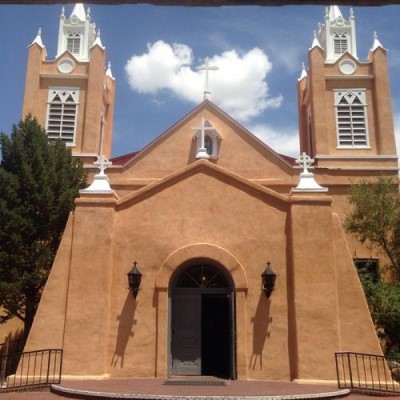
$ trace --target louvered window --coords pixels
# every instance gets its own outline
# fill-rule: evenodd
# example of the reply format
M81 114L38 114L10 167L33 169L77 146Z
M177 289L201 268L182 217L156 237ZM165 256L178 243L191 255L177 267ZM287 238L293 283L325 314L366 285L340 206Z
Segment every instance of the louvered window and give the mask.
M46 128L49 139L61 139L68 144L73 144L75 140L75 136L77 115L79 95L79 90L71 89L53 89L49 90L48 105L47 125Z
M338 147L365 147L369 145L368 140L367 117L366 101L365 90L340 91L335 91L335 101L337 125Z
M69 32L67 38L67 50L71 52L71 53L75 55L79 55L80 51L80 45L81 41L80 34L75 32Z
M348 49L348 38L346 33L335 33L334 36L334 50L335 54L341 54L345 53Z

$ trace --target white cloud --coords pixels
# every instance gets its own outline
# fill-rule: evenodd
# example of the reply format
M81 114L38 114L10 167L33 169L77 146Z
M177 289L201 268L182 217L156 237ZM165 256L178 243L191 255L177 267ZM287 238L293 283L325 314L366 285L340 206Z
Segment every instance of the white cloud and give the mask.
M254 48L241 56L234 50L227 51L210 58L210 66L218 66L219 70L210 72L209 77L209 85L212 92L212 101L233 117L241 121L246 121L258 115L267 108L279 108L284 98L280 95L272 98L269 93L266 78L273 67L267 56L260 48ZM133 55L127 62L125 66L129 84L132 89L140 93L156 94L164 90L170 91L179 97L194 103L198 103L202 101L205 84L205 71L199 71L193 66L194 60L192 49L184 44L169 44L161 40L148 45L148 51L141 55Z
M300 153L299 146L299 141L298 130L294 128L288 128L280 130L271 127L267 125L261 124L257 124L247 127L251 132L275 151L281 154L287 155L298 159Z

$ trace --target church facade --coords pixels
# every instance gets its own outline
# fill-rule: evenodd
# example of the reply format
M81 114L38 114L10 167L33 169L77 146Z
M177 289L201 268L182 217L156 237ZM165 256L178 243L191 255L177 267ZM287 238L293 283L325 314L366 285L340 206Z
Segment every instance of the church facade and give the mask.
M39 34L29 48L28 70L23 112L35 114L50 136L64 139L87 165L96 159L92 184L81 192L71 213L25 349L62 348L64 377L131 377L214 376L231 379L322 381L336 379L334 352L351 351L378 354L382 353L352 258L380 258L374 250L364 248L342 230L349 186L359 180L386 176L397 177L397 160L385 50L376 36L367 61L357 59L354 14L347 21L336 6L330 7L308 53L308 64L298 81L300 157L300 170L292 158L280 155L207 99L141 151L112 159L110 164L114 83L110 67L105 72L105 51L82 4L76 5L70 17L61 16L58 56L49 62ZM131 291L126 274L141 272L140 286ZM268 288L262 274L274 272L274 286ZM316 163L310 173L311 156Z

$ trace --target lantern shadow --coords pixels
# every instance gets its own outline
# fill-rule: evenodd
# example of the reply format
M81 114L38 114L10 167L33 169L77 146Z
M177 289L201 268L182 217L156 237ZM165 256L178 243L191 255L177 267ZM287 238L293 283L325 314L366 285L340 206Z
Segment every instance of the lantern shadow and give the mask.
M253 325L253 347L252 354L250 359L249 368L254 370L258 367L261 371L263 367L262 363L263 355L266 338L270 336L270 332L268 331L269 325L272 321L272 317L270 317L270 305L271 301L265 297L264 291L261 291L255 315L252 317L251 321Z
M137 302L133 296L130 291L129 291L122 310L120 315L117 315L116 320L118 323L118 327L116 343L115 350L111 362L111 366L117 367L118 361L122 369L124 364L124 359L126 348L130 338L134 336L133 326L136 325L137 321L134 317L137 305Z

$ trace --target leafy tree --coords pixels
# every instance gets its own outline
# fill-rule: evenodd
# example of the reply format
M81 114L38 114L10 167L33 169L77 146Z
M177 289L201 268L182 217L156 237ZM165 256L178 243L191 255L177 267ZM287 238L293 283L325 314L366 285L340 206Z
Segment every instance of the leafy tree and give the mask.
M0 141L2 157L0 167L0 305L3 309L3 313L0 317L0 324L15 316L23 321L25 337L29 332L38 304L64 230L68 216L74 205L74 201L79 189L85 185L85 176L81 162L72 158L70 151L61 140L49 142L44 130L32 116L28 115L18 126L14 125L10 136L0 132Z
M359 271L359 275L364 288L364 290L375 326L377 327L377 333L380 338L386 354L398 357L400 357L400 283L388 283L381 280L376 280L373 274L363 271Z
M352 186L349 198L352 208L351 212L347 215L345 222L345 227L348 232L355 234L358 239L363 243L374 245L382 249L388 257L390 261L389 267L398 275L400 274L400 198L398 185L393 182L390 178L380 177L377 182L369 182L363 181L356 185Z
M348 232L354 234L361 242L376 246L383 250L390 261L389 269L394 272L391 283L383 280L379 272L373 271L367 265L357 269L360 277L371 313L373 319L386 354L400 356L400 284L398 280L400 276L400 198L398 184L389 178L381 177L375 182L367 182L363 181L351 188L349 199L352 208L345 220L345 227Z

